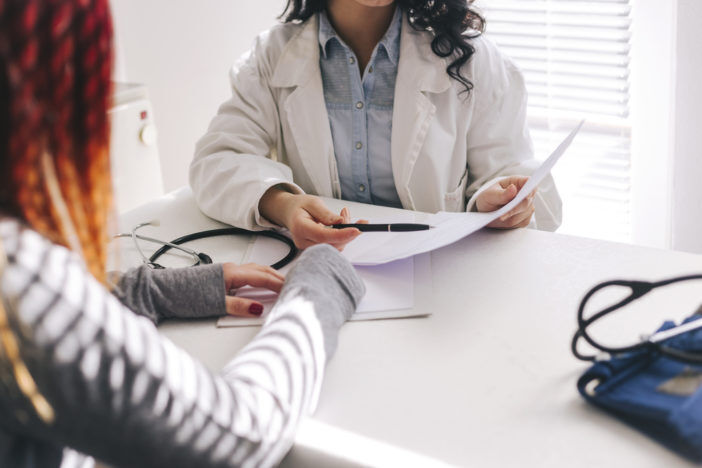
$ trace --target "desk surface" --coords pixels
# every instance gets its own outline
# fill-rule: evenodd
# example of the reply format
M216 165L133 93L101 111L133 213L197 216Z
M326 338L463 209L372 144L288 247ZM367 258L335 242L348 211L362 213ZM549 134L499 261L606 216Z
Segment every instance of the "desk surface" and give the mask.
M317 412L303 426L295 446L283 464L287 466L342 464L340 459L351 457L359 464L429 465L595 467L604 466L671 467L692 465L644 436L584 402L576 391L575 381L586 366L571 356L569 349L578 301L589 288L600 281L616 278L656 279L702 270L702 256L522 229L506 232L484 230L432 254L433 292L431 317L408 319L347 323L341 330L338 351L329 364ZM214 320L165 323L160 330L216 372L254 336L259 328L216 329ZM180 190L122 216L119 223L126 231L139 222L159 218L161 225L144 231L166 239L220 225L198 212L188 188ZM630 313L607 324L607 332L638 334L652 331L664 318L680 319L700 306L700 285L663 290ZM215 261L240 261L247 239L206 241ZM136 253L127 239L118 241L122 268L138 265ZM384 209L349 203L353 216L376 216Z

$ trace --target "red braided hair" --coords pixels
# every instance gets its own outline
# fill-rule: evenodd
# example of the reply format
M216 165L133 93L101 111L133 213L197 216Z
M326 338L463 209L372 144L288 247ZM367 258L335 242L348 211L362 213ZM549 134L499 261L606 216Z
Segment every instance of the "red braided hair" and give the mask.
M108 232L107 219L111 209L111 187L109 165L109 129L107 114L111 89L110 81L112 61L112 28L107 0L0 0L0 212L17 217L53 241L81 251L91 274L104 281Z

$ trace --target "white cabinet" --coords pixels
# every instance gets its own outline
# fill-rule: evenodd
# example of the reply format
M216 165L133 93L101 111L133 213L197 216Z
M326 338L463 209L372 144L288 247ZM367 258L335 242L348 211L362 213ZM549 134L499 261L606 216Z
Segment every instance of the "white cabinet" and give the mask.
M116 209L118 213L123 213L162 195L164 191L157 142L157 134L152 109L145 86L137 84L115 83L113 95L113 102L109 114L111 121L111 165Z

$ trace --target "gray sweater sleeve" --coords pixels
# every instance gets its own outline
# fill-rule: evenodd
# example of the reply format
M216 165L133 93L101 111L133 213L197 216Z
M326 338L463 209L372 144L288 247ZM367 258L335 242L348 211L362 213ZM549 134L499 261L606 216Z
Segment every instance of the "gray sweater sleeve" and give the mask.
M122 303L137 314L146 316L155 323L167 318L199 318L225 315L225 287L222 266L218 264L193 267L161 269L152 269L145 265L130 270L123 274L111 273L110 279L114 286L112 292Z
M60 453L60 449L67 446L116 466L195 467L271 466L278 463L290 447L300 419L316 407L325 365L335 342L339 326L352 313L364 290L350 265L328 245L309 249L302 255L296 268L290 273L279 300L258 335L217 376L159 334L150 321L131 312L88 274L79 259L62 247L55 246L31 231L14 234L0 221L0 236L10 254L8 267L0 278L0 293L12 304L11 327L20 340L21 356L41 391L55 411L55 420L49 425L40 421L12 379L0 379L1 444L26 447L21 453L35 460ZM28 461L14 459L19 453L0 446L0 466L19 466ZM0 354L0 373L11 375L8 361Z
M195 267L164 269L154 269L144 266L132 269L121 275L112 273L112 281L115 285L112 292L122 303L139 315L143 315L157 323L166 318L199 318L225 315L225 288L222 266L216 264ZM329 357L336 348L338 328L348 319L357 306L356 299L364 294L365 288L353 269L340 267L339 253L329 246L318 246L306 251L290 272L281 299L288 296L294 291L322 306L318 318L324 330L326 352ZM326 292L339 289L343 293L333 298Z
M359 301L365 293L365 287L353 268L346 261L340 261L339 251L327 245L319 245L314 247L307 249L288 275L284 289L281 294L280 300L285 301L296 295L302 296L314 302L318 307L318 318L323 330L326 354L331 357L337 345L338 330L345 321L349 319L357 307ZM328 294L334 290L337 294Z

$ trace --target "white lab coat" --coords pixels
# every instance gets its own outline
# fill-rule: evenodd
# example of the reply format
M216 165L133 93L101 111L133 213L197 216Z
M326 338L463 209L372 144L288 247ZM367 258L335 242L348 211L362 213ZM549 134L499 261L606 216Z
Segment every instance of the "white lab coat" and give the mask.
M232 97L220 107L207 132L197 144L195 156L190 168L190 183L200 208L211 217L236 226L253 229L273 226L258 211L259 200L267 189L277 184L286 184L291 191L340 198L341 191L320 71L317 18L313 17L304 24L279 24L258 37L252 49L231 70ZM537 167L526 122L526 92L521 72L484 37L471 41L477 51L462 72L475 85L467 100L461 84L446 75L447 60L438 57L430 50L431 34L413 29L404 16L401 37L400 56L396 83L391 140L391 156L394 180L403 208L427 212L471 210L477 193L503 175L529 175ZM535 224L538 229L555 230L561 221L561 203L553 181L550 177L540 185L535 201Z

